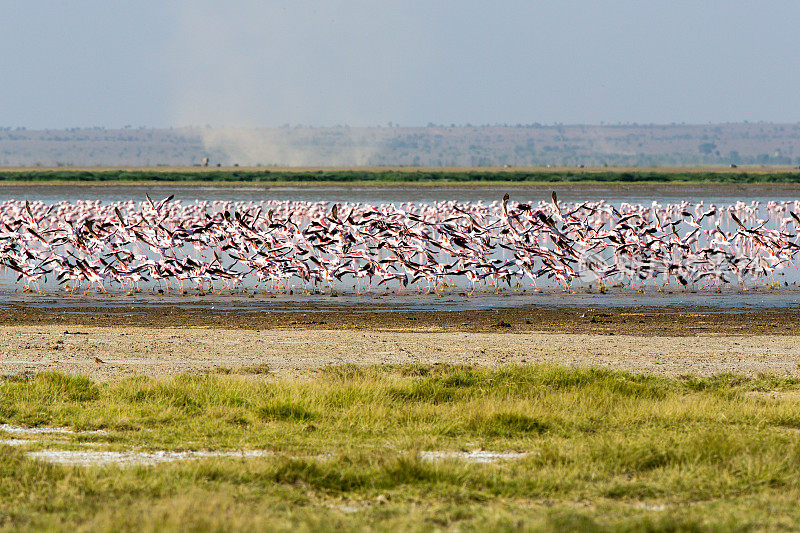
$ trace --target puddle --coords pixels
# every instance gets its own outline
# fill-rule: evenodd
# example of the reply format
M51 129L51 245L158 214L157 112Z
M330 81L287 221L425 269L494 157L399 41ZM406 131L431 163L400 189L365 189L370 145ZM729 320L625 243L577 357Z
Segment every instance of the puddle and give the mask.
M633 505L634 508L650 511L655 511L657 512L666 510L667 506L663 504L655 504L640 502Z
M31 428L6 424L0 424L0 431L12 434L72 434L76 433L72 429L64 427L31 427Z
M0 445L15 446L21 446L33 443L38 441L23 439L6 439L4 440L0 440Z
M67 427L26 427L7 424L0 424L0 431L12 434L26 434L30 435L39 434L67 434L90 435L106 434L106 430L99 430L77 431Z
M353 503L351 504L329 504L328 507L332 509L338 510L344 513L349 514L355 513L365 509L369 507L369 503Z
M144 451L128 450L124 451L80 450L50 450L29 451L26 455L31 458L62 465L93 466L113 465L122 466L151 466L159 464L180 461L211 458L252 458L273 456L275 452L267 450L238 450L226 451L210 450L188 451ZM475 450L470 452L454 451L423 451L418 454L422 461L439 461L453 459L473 463L490 463L511 460L520 460L533 452L498 452ZM76 435L106 433L104 430L98 430L79 432L66 427L26 427L0 423L0 430L13 435L70 434ZM10 439L0 439L0 444L12 446L21 446L42 441L15 437ZM323 460L332 458L336 455L330 453L312 457ZM99 445L99 443L77 443L85 448Z
M444 451L424 451L419 454L421 459L425 461L437 461L451 459L455 459L473 463L490 463L505 460L518 460L530 455L530 453L512 452L498 452L482 451L481 450L468 452Z
M273 452L261 450L245 451L158 451L152 452L120 451L54 450L45 450L27 453L28 457L62 465L93 466L115 465L120 466L151 466L164 463L197 459L212 458L244 458L263 457L273 455Z
M27 457L61 465L84 466L152 466L164 463L209 458L251 458L272 456L275 452L264 450L240 451L108 451L86 450L42 450L27 453ZM530 453L477 451L467 452L441 451L425 451L418 454L423 461L438 461L452 459L475 463L492 463L500 461L522 459ZM13 439L8 441L0 441L12 445L22 445L37 441ZM321 458L331 458L330 453Z

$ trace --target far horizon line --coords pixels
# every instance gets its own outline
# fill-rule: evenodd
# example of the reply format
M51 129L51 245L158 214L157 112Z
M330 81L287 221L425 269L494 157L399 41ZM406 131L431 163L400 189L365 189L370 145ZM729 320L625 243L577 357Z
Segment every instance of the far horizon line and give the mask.
M297 129L423 129L446 128L552 128L575 127L609 128L634 127L642 128L657 127L698 127L756 125L785 126L800 126L800 121L778 122L762 120L757 121L744 120L736 121L695 123L691 122L630 122L566 123L559 122L545 123L541 122L523 123L485 123L481 124L465 123L436 123L430 122L424 125L404 125L390 121L383 124L365 125L337 124L330 125L288 124L273 126L219 125L187 125L153 126L140 125L104 126L100 125L86 126L74 126L46 127L11 125L0 125L0 131L39 131L62 130L189 130L274 130Z

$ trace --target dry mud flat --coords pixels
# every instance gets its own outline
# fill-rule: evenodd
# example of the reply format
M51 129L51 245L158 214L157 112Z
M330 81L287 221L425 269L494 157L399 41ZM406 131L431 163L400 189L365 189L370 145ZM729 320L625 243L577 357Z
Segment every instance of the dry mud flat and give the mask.
M28 375L46 370L82 374L101 380L133 375L164 375L191 372L243 370L252 374L283 376L304 374L329 365L354 364L465 364L486 365L547 363L587 365L667 375L722 373L800 375L800 312L776 311L709 313L692 311L667 313L651 309L606 309L594 312L523 310L460 312L392 312L382 313L306 312L270 313L191 311L177 308L41 309L26 307L0 311L0 375Z
M308 305L305 310L267 311L216 310L169 306L41 307L14 305L0 309L0 326L38 325L167 328L213 328L239 330L326 330L424 332L521 333L538 332L649 336L692 336L700 334L779 335L800 335L800 309L784 308L773 310L705 310L700 308L648 307L612 307L592 309L577 309L507 308L495 310L467 310L362 311L356 306L331 311Z

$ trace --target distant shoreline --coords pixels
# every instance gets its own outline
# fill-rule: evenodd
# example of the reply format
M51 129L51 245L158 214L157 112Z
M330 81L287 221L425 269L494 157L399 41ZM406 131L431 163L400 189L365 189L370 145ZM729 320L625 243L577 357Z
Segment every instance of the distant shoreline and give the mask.
M788 185L800 184L800 169L752 167L737 168L711 167L671 168L446 168L399 167L305 168L223 167L81 168L0 168L0 184L14 185L31 184L148 184L163 184L202 183L222 185L248 184L264 186L285 185L387 185L411 185L420 186L457 185L482 186L498 185L533 186L563 183L595 185L620 184L630 185L679 184L742 184Z

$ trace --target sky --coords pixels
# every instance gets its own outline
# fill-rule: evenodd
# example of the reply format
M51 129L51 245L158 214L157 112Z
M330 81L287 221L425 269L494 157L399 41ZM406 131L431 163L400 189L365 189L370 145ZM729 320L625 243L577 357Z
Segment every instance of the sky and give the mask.
M800 1L504 1L210 1L140 0L136 2L3 0L0 21L0 126L37 128L214 126L273 127L284 125L350 126L509 123L694 123L751 121L800 122L800 41L797 36Z

